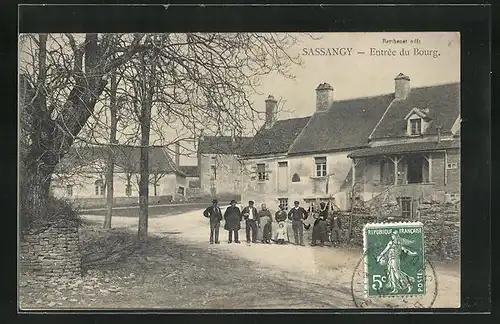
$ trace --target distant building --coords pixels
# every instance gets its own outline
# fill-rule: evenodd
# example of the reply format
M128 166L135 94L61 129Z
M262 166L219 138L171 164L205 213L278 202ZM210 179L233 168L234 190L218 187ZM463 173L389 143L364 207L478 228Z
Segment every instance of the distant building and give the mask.
M140 147L116 146L73 147L65 156L59 164L58 169L52 181L52 191L55 196L73 199L106 197L106 183L105 179L107 160L111 151L115 159L114 182L114 197L139 197L140 157ZM179 168L169 155L166 148L157 146L149 148L149 197L170 196L175 199L184 197L188 183L186 175ZM178 157L174 158L178 163Z
M201 188L199 173L199 169L198 166L181 166L183 165L179 166L179 170L186 175L186 179L188 182L188 187L191 188Z
M226 195L238 195L241 191L240 181L241 179L241 165L238 159L239 154L250 138L245 137L217 136L203 136L199 139L197 152L200 187L205 194L213 196Z

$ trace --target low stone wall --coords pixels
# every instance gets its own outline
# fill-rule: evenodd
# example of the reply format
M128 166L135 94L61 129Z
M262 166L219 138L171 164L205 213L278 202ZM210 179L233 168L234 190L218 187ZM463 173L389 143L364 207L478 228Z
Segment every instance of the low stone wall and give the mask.
M420 220L424 225L424 233L426 245L426 252L429 256L436 257L443 260L458 260L460 256L460 203L425 202L420 204L417 208L417 218L412 221ZM397 215L401 215L399 207L393 204L380 205L378 211L371 208L356 208L349 212L342 212L342 230L347 244L359 247L363 247L363 235L362 231L365 224L374 222L405 221Z
M46 278L63 277L75 278L81 276L81 259L79 247L79 237L78 228L61 224L55 224L37 231L31 230L24 234L20 249L21 271L28 271L40 277Z
M78 198L71 200L74 205L78 207L83 209L92 208L106 208L106 198L104 197L102 198ZM139 204L139 197L115 197L113 200L113 204L115 207L124 206L133 206ZM163 204L170 203L174 200L172 196L149 196L148 200L150 204Z

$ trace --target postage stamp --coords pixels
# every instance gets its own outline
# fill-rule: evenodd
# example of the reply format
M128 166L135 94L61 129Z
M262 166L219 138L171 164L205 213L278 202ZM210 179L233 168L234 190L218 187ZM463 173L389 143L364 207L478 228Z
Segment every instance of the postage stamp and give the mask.
M363 230L364 244L365 290L366 297L417 296L426 294L425 253L425 244L423 230L423 224L418 222L410 223L375 223L367 224Z

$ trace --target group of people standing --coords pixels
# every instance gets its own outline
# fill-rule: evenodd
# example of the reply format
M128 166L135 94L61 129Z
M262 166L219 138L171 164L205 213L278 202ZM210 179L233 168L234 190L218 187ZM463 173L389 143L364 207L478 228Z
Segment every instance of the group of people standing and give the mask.
M209 240L210 244L220 244L219 237L220 222L224 219L225 222L224 229L228 231L228 243L240 243L239 236L239 231L241 228L241 222L245 220L246 240L247 244L253 243L257 243L258 233L262 229L262 234L261 243L270 244L274 241L277 244L284 244L289 240L287 231L286 220L290 220L292 227L295 244L304 246L304 229L308 231L311 225L303 222L313 213L315 220L313 227L311 246L316 246L318 241L321 247L325 242L331 241L335 244L340 243L341 234L341 224L340 215L334 212L330 206L323 202L320 203L319 211L313 211L311 207L307 210L300 206L298 201L294 201L294 207L287 212L285 206L280 205L275 215L273 220L277 222L277 229L274 239L272 236L272 225L273 221L272 214L265 204L261 204L261 209L258 211L253 201L249 201L248 205L241 210L236 206L237 202L233 199L223 214L218 204L218 200L214 199L211 206L207 207L202 215L210 219L210 236Z

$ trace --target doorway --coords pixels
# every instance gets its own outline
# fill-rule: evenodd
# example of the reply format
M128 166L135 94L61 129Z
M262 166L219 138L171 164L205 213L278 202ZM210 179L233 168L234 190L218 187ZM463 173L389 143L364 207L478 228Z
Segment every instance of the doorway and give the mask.
M278 162L278 191L281 192L287 192L288 190L288 164L287 160L282 162Z
M407 157L407 184L422 183L423 181L423 173L424 157L422 156L411 156Z

